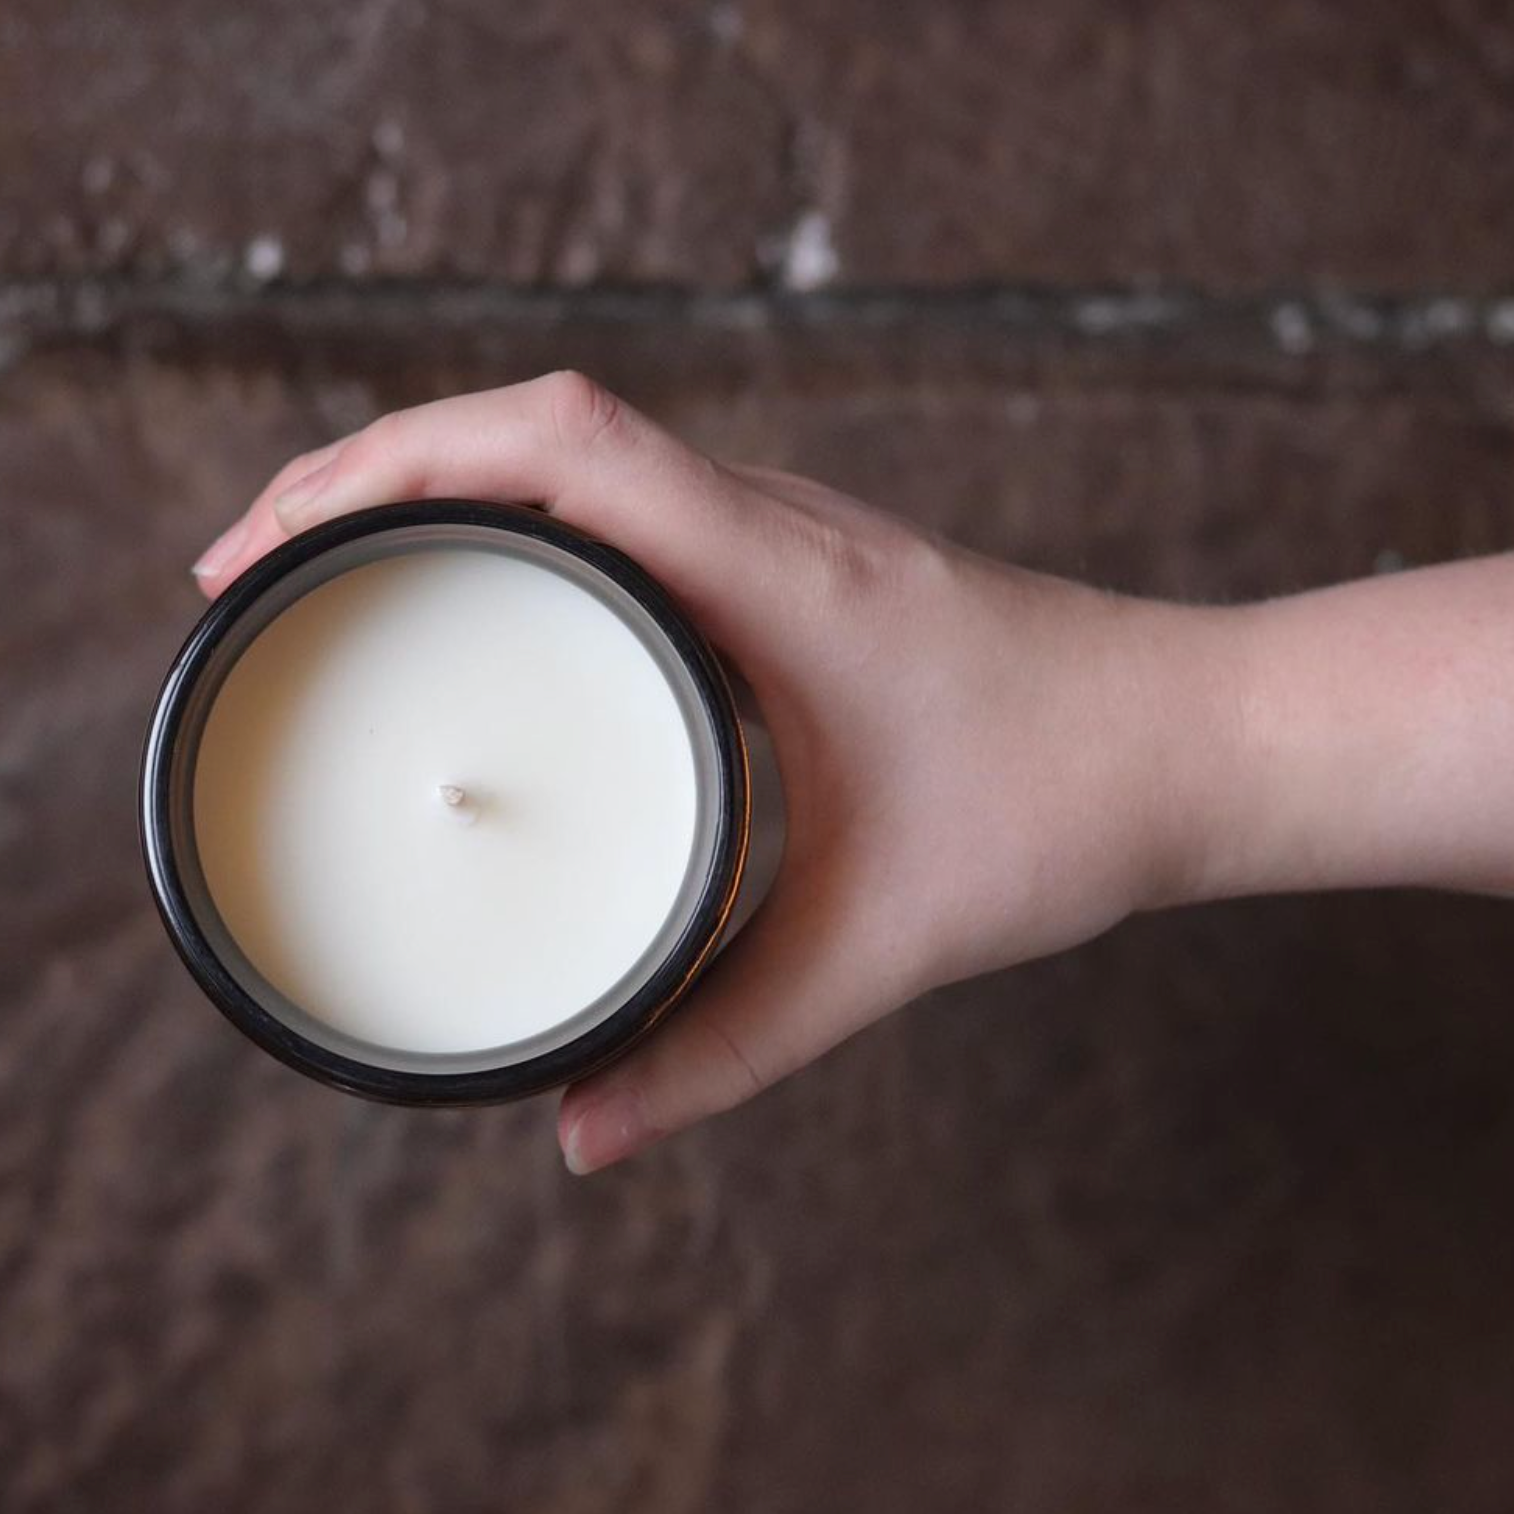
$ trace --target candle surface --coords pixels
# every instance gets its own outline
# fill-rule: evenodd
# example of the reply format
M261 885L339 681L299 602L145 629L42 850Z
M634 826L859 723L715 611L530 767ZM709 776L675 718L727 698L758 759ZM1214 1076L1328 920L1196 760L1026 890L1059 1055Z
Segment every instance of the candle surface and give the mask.
M623 980L669 920L690 869L699 808L691 734L667 677L637 635L606 603L540 564L482 550L415 551L352 569L315 588L279 614L240 655L214 699L195 762L193 816L201 867L219 915L252 965L291 1002L334 1029L375 1045L422 1053L466 1053L523 1041L569 1021Z

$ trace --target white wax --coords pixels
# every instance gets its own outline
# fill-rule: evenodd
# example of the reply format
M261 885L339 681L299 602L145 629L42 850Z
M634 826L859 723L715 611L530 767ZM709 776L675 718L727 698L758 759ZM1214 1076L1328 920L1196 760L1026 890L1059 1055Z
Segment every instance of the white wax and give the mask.
M252 964L291 1001L324 1023L379 1046L429 1053L478 1051L545 1033L591 1005L630 971L668 919L690 866L696 820L696 777L691 739L667 678L628 625L585 589L537 564L477 550L451 549L398 556L347 571L296 601L256 637L216 695L194 771L194 826L204 873L218 912Z

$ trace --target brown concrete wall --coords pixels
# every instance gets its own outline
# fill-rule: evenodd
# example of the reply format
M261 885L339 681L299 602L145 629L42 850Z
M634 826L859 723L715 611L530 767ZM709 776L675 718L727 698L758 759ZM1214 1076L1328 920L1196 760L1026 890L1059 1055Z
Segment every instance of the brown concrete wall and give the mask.
M938 994L742 1111L584 1184L560 1172L548 1100L491 1113L426 1115L368 1107L309 1086L240 1042L187 984L150 910L132 831L136 751L157 678L197 611L186 565L280 459L393 405L567 365L587 368L710 449L810 471L990 552L1150 593L1246 596L1513 544L1514 25L1498 5L1105 3L563 4L9 1L0 18L0 1495L4 1511L205 1511L932 1511L1498 1514L1514 1505L1513 934L1506 905L1417 895L1249 902L1136 922L1068 957Z

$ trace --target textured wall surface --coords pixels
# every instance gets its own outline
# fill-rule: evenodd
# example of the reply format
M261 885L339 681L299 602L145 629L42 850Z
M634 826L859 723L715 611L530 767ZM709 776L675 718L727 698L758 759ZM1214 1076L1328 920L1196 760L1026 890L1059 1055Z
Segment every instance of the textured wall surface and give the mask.
M1501 1514L1514 1505L1514 933L1507 905L1418 895L1255 901L1136 921L1072 955L937 994L739 1112L588 1182L560 1170L550 1100L468 1115L372 1108L311 1086L243 1044L190 987L156 924L135 852L134 765L156 681L198 611L186 565L279 460L394 405L568 365L586 368L711 450L810 471L990 552L1140 591L1229 599L1514 545L1514 305L1514 24L1497 4L1138 3L566 3L9 0L0 16L0 1509L308 1514L929 1511Z

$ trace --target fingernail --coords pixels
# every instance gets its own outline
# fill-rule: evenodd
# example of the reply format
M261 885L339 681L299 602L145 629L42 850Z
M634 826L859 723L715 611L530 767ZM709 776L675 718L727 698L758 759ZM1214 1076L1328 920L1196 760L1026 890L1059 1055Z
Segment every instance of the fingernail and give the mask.
M245 516L217 538L195 563L191 571L196 578L203 579L215 576L237 555L247 536L249 524Z
M622 1088L606 1094L586 1107L568 1130L564 1143L564 1158L569 1171L576 1175L586 1175L631 1155L654 1140L657 1134L648 1123L642 1097L632 1089Z
M308 523L312 506L326 485L336 460L332 458L298 480L276 498L274 502L275 514L286 530L295 531Z

